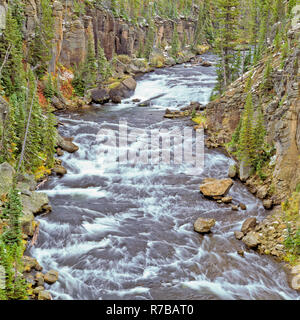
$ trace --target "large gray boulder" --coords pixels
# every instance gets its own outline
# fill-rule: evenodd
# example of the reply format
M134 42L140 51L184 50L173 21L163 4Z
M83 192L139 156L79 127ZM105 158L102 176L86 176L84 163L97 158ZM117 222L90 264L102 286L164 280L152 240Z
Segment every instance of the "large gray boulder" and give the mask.
M45 205L46 207L49 203L49 200L47 194L39 192L32 192L31 196L21 194L21 200L23 207L23 211L24 215L29 215L31 214L36 215L42 212L44 208Z
M94 103L100 104L104 104L108 102L109 102L110 98L108 90L104 88L97 88L90 90L90 92L91 98Z
M122 81L122 84L130 91L134 91L136 88L137 84L135 80L131 77L129 77Z

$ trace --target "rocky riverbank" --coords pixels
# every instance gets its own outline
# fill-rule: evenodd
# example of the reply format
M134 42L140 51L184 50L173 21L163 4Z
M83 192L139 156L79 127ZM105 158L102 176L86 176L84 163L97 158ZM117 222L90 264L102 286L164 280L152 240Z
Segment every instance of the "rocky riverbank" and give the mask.
M262 254L267 254L288 262L287 266L294 276L290 277L290 285L295 289L300 290L300 277L299 273L300 257L299 247L300 209L299 203L300 163L300 141L299 137L300 127L299 117L300 103L299 77L300 71L300 52L299 47L300 25L296 23L292 25L288 33L290 50L284 61L280 53L271 53L250 71L234 82L220 98L208 104L205 113L208 137L205 144L210 148L223 147L236 161L236 166L231 168L229 176L238 178L248 186L249 191L262 200L265 209L270 210L274 207L269 216L261 222L253 224L253 230L243 234L244 243ZM263 176L253 172L253 168L237 161L234 151L229 143L239 123L244 107L247 94L245 88L250 76L253 84L251 90L254 106L260 105L263 113L266 130L266 141L273 149L272 156L266 165L262 168ZM271 60L270 72L267 90L264 85L266 78L265 65ZM274 47L270 47L268 52L274 52Z
M16 188L19 190L23 214L20 220L22 235L24 246L24 253L29 246L34 246L37 240L39 232L39 223L35 219L37 216L49 214L52 210L47 194L36 191L39 187L47 179L50 174L62 175L67 173L60 160L56 159L55 165L51 171L43 174L42 178L38 178L31 174L19 174L17 177L17 183ZM56 270L51 270L43 274L42 272L43 268L39 264L37 260L24 254L22 261L23 263L23 276L27 283L28 296L32 299L45 300L51 300L51 294L45 288L45 284L53 284L58 280L59 274ZM5 162L0 165L0 175L1 179L0 184L0 235L6 223L5 217L1 218L1 214L6 205L7 197L9 191L13 185L13 180L16 175L15 169L9 164ZM72 139L64 138L58 135L57 147L57 153L61 154L62 150L71 153L75 152L79 149L72 141Z

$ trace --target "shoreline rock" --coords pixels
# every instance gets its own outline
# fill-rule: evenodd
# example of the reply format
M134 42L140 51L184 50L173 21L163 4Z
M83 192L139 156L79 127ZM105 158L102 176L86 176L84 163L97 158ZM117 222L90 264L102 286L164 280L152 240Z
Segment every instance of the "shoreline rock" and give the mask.
M216 221L214 220L216 219L210 219L198 218L194 224L194 231L200 233L208 233L210 232L212 227L215 226Z
M221 197L225 196L233 184L233 180L229 178L230 179L224 179L206 178L206 180L205 178L200 186L200 191L204 196L209 197Z

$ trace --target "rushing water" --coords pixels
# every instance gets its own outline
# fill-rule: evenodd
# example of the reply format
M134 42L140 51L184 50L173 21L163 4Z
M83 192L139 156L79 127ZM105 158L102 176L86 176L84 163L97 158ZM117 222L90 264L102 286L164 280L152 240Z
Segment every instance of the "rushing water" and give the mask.
M300 296L288 287L285 274L281 266L268 256L260 256L253 251L246 251L244 258L237 254L237 250L244 248L242 243L236 240L233 233L241 228L242 222L251 215L261 219L266 215L261 203L237 180L229 193L236 203L242 202L247 205L247 211L232 211L230 206L218 204L203 197L199 192L199 185L204 177L226 178L231 160L218 150L205 150L205 170L201 176L186 174L185 165L170 166L164 165L119 165L112 159L102 158L97 153L99 145L95 139L100 127L117 128L120 119L126 120L130 128L158 129L191 126L191 120L168 120L163 118L165 108L173 109L186 105L191 101L198 101L205 104L215 83L215 69L186 64L156 71L141 78L134 96L119 105L96 106L81 113L60 115L60 121L65 123L60 132L65 136L73 136L80 149L76 154L66 154L61 158L69 173L62 178L52 177L42 188L49 195L53 209L53 213L40 218L40 232L37 245L29 250L46 270L55 269L61 273L58 283L48 287L55 299L294 299ZM193 232L193 223L198 217L213 218L217 221L212 233L204 236ZM144 100L162 93L166 94L153 102L149 108L139 108L130 100L137 98ZM207 59L215 59L210 54Z

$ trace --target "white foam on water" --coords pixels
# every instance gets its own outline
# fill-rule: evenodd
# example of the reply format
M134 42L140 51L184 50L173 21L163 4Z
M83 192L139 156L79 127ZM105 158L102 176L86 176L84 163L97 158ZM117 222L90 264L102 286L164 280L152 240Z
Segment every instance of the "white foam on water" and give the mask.
M178 298L185 299L184 291L188 290L188 297L222 299L263 299L267 297L286 299L298 297L287 286L279 276L274 277L279 268L273 261L258 257L255 252L245 253L245 258L240 257L236 252L233 232L240 229L246 213L236 212L233 222L222 219L215 224L213 235L201 236L193 232L193 223L198 216L210 217L221 211L215 202L203 201L197 189L203 177L190 177L192 186L173 180L183 174L188 166L183 164L174 168L168 165L146 166L118 165L110 155L99 154L99 144L96 140L97 129L103 128L118 129L118 121L103 120L102 108L98 107L102 123L98 123L95 115L95 122L83 119L74 119L64 116L59 119L66 124L63 130L65 135L76 135L74 142L81 148L72 155L65 153L61 159L67 163L68 174L58 180L56 177L54 189L43 190L56 202L53 206L55 213L53 218L42 217L40 226L43 243L30 249L32 255L47 269L57 269L60 273L60 280L49 289L56 299L101 299L106 297L137 298L152 299L156 297L152 290L167 287L177 291ZM151 110L170 108L175 109L188 101L197 100L202 103L207 103L215 77L200 73L189 76L176 66L174 73L150 74L138 83L134 96L117 106L109 106L107 113L115 113L114 118L118 118L118 110L125 112L135 108L137 118L140 110L135 104L126 104L136 97L143 101L160 94L166 94L153 102ZM204 177L227 178L227 168L234 162L218 151L210 151L206 156L206 165ZM235 184L229 192L236 201L244 202L250 211L259 217L264 214L262 206L244 187ZM163 119L158 123L148 125L147 129L169 126L170 120ZM133 151L141 148L146 139L131 143ZM64 218L71 223L52 222L59 219L59 211L64 212ZM187 81L201 83L198 87L189 86ZM84 188L80 186L81 180L86 184L91 183L92 187ZM227 207L222 214L231 216L232 212ZM199 200L194 200L194 192L199 196ZM62 203L61 198L66 199L67 203ZM102 184L95 188L96 183ZM113 212L109 212L111 206Z
M79 188L66 188L62 189L58 187L51 190L45 190L41 191L47 193L47 195L53 197L57 195L61 195L78 196L83 196L87 198L101 198L106 197L110 194L108 192L103 190L99 190L99 188L85 188L87 189Z

